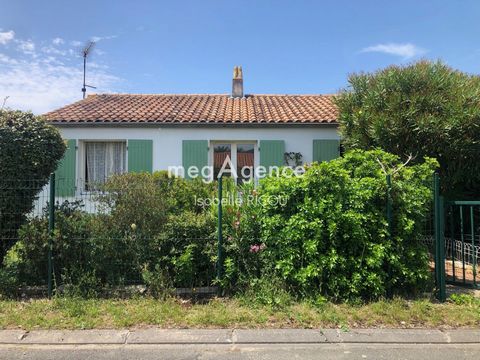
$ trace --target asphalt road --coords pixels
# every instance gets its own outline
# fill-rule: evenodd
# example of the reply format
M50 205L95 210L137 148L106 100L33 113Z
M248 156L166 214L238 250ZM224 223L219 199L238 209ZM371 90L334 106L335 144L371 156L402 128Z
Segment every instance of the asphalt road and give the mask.
M175 345L78 345L0 345L0 359L25 359L46 360L67 359L71 360L88 359L113 359L118 360L129 359L154 359L158 360L167 359L177 360L184 359L273 359L278 360L309 359L390 359L420 359L435 360L480 359L480 344L363 344L345 343L327 344L290 344L260 345L228 345L224 344L198 345L179 344Z

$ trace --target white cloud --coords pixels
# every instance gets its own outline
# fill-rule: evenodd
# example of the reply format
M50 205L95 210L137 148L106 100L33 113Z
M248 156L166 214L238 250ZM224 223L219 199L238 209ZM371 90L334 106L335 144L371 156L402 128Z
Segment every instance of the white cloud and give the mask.
M17 47L8 55L0 53L0 100L9 95L7 106L13 109L30 110L38 114L44 113L81 99L82 95L81 91L83 72L82 63L77 51L71 48L63 49L56 49L52 46L42 46L39 51L35 51L37 45L31 40L16 39ZM115 85L119 83L121 79L111 74L107 66L91 62L87 67L87 83L97 87L96 92L112 92Z
M111 35L107 36L92 36L91 40L95 42L98 42L104 40L108 40L113 39L117 37L117 35Z
M68 54L69 53L68 50L62 50L52 46L45 46L41 48L41 51L45 53L46 54L51 54L55 55L64 56Z
M4 45L13 40L15 36L15 32L11 30L10 31L2 32L0 32L0 44Z
M52 42L55 45L60 45L64 44L64 40L62 38L58 37L57 37L53 39Z
M30 40L17 40L18 46L18 50L19 50L25 54L27 54L31 55L35 54L35 44Z
M8 64L12 65L13 64L17 64L18 62L14 59L13 59L6 55L0 53L0 63Z
M81 46L82 44L82 42L77 40L73 40L75 41L71 41L70 44L75 47Z
M386 44L379 44L371 46L365 48L360 52L378 52L393 55L399 56L405 59L409 59L426 53L426 50L415 45L410 43L390 43Z

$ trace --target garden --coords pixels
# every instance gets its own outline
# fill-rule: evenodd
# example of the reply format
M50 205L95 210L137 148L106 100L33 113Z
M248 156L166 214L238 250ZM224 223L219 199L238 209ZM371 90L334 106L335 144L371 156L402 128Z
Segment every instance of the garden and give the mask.
M429 182L437 164L435 160L427 159L422 164L404 167L397 156L377 151L350 151L343 157L330 162L310 165L302 176L285 173L263 179L257 187L250 183L236 187L225 178L223 195L221 224L224 243L218 245L217 226L219 220L216 187L214 183L171 177L165 172L113 175L98 192L92 195L96 204L96 213L88 212L81 198L73 202L56 203L54 211L55 227L51 238L48 211L30 218L18 228L18 240L6 253L3 270L3 288L45 285L49 245L52 244L53 282L55 290L88 297L97 296L110 289L142 284L150 295L164 297L173 289L216 286L222 294L232 295L247 291L266 294L282 291L297 298L324 297L333 301L366 300L425 292L431 285L427 249L419 239L423 232L423 223L431 197ZM385 168L394 171L391 190L387 188ZM392 198L392 220L387 220L387 194ZM194 199L213 199L208 206Z

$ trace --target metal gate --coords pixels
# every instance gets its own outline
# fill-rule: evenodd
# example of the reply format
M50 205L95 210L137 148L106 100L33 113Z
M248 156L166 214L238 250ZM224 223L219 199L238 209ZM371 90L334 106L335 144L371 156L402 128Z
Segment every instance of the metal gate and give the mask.
M439 300L444 301L446 297L445 289L446 283L480 289L480 201L470 201L446 200L440 195L439 176L435 173L434 184L434 214L435 250L435 274Z

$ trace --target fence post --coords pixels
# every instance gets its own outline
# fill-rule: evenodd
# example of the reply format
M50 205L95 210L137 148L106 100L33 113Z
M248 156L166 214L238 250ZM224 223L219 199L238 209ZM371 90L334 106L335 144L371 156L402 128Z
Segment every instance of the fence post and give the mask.
M390 238L392 237L393 233L393 224L392 207L391 188L392 190L391 176L389 173L387 176L386 174L387 192L387 210L386 208L387 213L388 229Z
M54 234L55 222L55 175L53 172L50 177L49 203L49 221L48 225L49 229L48 252L48 298L51 298L52 294L52 276L53 268L52 249L53 245L52 242Z
M439 264L440 273L439 296L439 300L442 302L446 301L446 280L445 261L446 261L445 250L445 204L443 196L439 196L439 216L440 224L439 226L440 232L439 255L441 260Z
M444 200L442 196L440 196L440 179L438 173L434 173L434 208L435 252L435 276L437 287L437 299L442 302L446 300L445 269L445 250L444 227Z
M223 244L222 221L222 197L223 193L222 184L222 178L221 175L218 179L218 224L217 233L218 237L217 260L217 280L221 282L223 275Z

